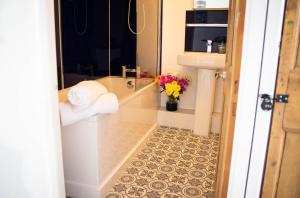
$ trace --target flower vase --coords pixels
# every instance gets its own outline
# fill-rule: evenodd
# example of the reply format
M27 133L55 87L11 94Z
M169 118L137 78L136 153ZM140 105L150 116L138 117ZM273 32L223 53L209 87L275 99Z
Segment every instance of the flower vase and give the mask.
M177 100L171 100L169 99L166 104L166 110L169 111L177 111L177 108L178 104Z

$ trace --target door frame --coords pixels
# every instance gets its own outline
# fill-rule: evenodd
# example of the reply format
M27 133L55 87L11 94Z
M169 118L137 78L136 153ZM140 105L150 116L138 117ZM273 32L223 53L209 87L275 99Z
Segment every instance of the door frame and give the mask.
M238 94L238 90L240 77L240 72L242 52L243 41L244 31L245 11L246 3L244 0L231 0L229 5L228 20L227 43L226 64L225 68L226 76L224 83L223 93L226 93L226 97L224 99L224 107L222 122L222 130L220 138L220 144L218 162L217 170L217 174L216 189L215 196L219 198L226 197L228 188L228 182L232 149L234 129L235 122L236 116L236 110Z
M269 94L273 99L275 96L275 89L277 78L277 73L279 65L281 42L283 27L284 16L285 8L285 0L272 0L274 1L269 1L266 27L264 47L262 64L260 81L259 90L259 95L264 94ZM260 99L258 99L257 109L256 113L252 147L249 167L246 192L246 197L259 197L261 193L261 190L267 151L269 135L271 127L272 115L273 111L265 111L260 107L261 103Z
M240 79L240 88L239 88L237 109L232 156L229 181L228 193L227 197L259 197L261 189L263 173L265 162L272 111L262 111L260 107L260 99L257 97L262 93L266 93L272 96L274 95L279 57L280 45L284 14L285 0L252 0L246 2L246 10L243 49Z

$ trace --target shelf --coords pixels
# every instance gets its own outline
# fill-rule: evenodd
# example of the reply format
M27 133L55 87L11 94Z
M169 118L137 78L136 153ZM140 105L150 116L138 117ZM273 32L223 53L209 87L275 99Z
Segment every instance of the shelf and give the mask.
M194 115L195 111L196 110L190 109L178 109L178 110L173 112L167 111L165 107L160 107L159 111L163 111L173 113L180 113Z
M178 109L178 110L174 112L168 111L164 108L166 107L161 107L158 112L158 123L165 126L181 128L193 130L194 128L194 118L195 110L187 109Z

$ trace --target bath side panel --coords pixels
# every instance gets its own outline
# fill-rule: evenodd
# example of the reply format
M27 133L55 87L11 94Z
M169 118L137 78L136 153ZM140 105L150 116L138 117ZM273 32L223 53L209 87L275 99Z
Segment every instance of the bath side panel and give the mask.
M100 186L104 186L118 169L124 161L133 148L157 122L158 95L158 91L156 85L154 84L147 88L135 93L134 97L124 103L121 103L119 111L117 113L101 116L98 117L99 128L98 131L98 135L99 167L101 167L99 171Z
M71 125L70 126L62 127L62 134L63 156L64 171L65 177L66 193L68 196L82 198L86 197L93 198L99 198L99 192L98 185L99 181L98 177L97 144L97 117L95 116L90 118Z

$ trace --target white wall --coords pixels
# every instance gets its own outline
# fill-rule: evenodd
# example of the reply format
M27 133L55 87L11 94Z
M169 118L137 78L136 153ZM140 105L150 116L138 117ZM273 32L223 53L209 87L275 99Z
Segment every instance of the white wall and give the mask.
M193 0L163 0L163 12L162 43L162 74L175 71L185 73L191 75L193 81L186 92L182 95L181 100L179 103L179 108L190 109L194 109L195 104L196 90L197 73L196 69L191 68L183 67L177 64L177 55L184 53L185 27L185 16L186 10L190 10L193 9ZM228 7L228 0L207 0L207 7L211 7L215 8L224 6ZM164 93L162 95L161 106L165 106L167 98Z
M196 70L189 68L185 68L177 64L177 55L184 53L184 48L185 26L185 11L193 8L193 0L163 0L163 16L162 39L162 74L169 72L175 71L184 72L192 76L194 82L189 86L187 91L182 95L181 100L179 104L179 108L194 109L195 98L196 84ZM165 106L166 99L165 94L162 93L161 105Z
M57 92L56 71L54 29L53 4L53 0L28 0L24 1L16 0L0 0L0 71L1 75L0 82L0 157L0 197L7 198L14 198L18 197L27 198L56 198L65 196L64 191L62 168L59 121L58 112Z

